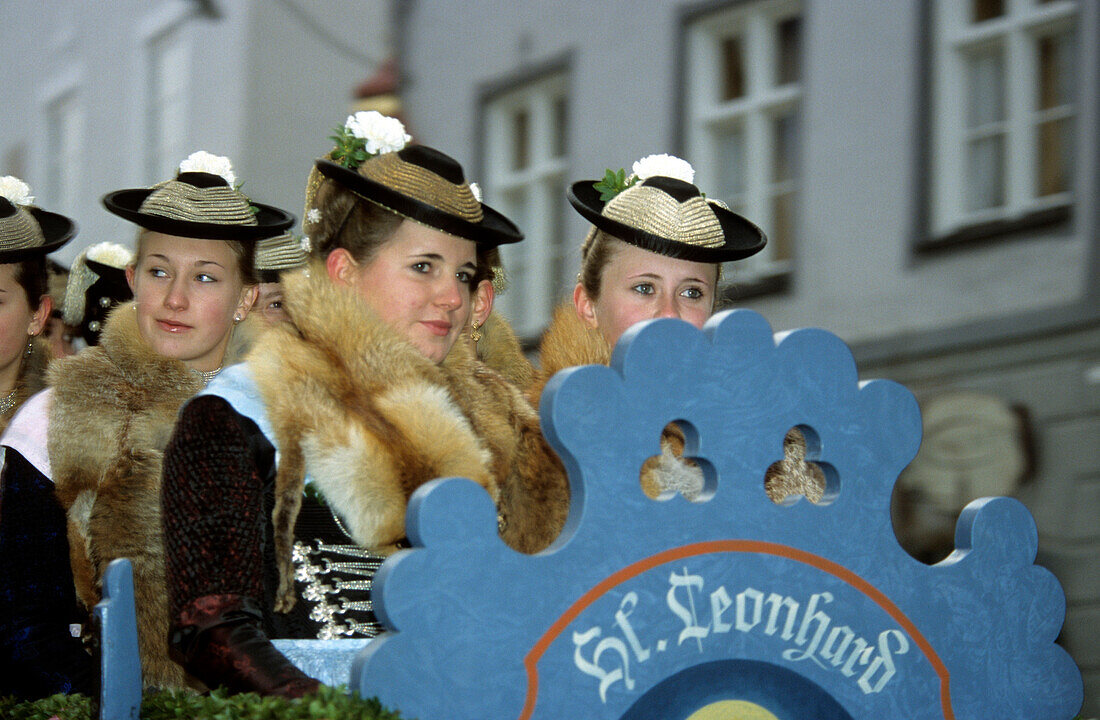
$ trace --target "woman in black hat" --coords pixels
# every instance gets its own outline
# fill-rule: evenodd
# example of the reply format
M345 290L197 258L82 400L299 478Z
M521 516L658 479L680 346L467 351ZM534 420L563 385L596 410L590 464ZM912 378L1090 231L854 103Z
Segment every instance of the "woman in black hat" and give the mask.
M283 294L281 280L282 274L305 266L309 260L309 240L290 233L259 241L256 245L254 262L258 283L257 299L251 311L267 324L279 323L288 319L283 303Z
M17 472L28 464L18 451L4 448L4 468L0 478L0 696L39 697L59 692L90 691L96 683L90 657L68 631L68 624L78 613L69 570L64 514L53 495L53 487L45 477L35 472ZM39 336L51 311L51 301L47 293L47 254L68 242L76 233L70 219L33 207L28 186L13 176L0 177L0 409L0 427L6 427L15 411L30 395L42 387L49 354Z
M490 270L489 253L495 246L523 239L515 225L475 198L459 164L441 151L409 145L399 122L373 113L359 113L337 134L338 148L317 162L308 184L305 223L313 260L307 270L282 275L287 321L268 329L244 363L229 369L183 409L165 458L163 503L174 651L185 668L208 685L296 697L317 686L276 651L267 637L370 637L381 631L371 605L371 579L386 555L405 543L404 516L408 497L419 485L441 476L463 476L481 484L498 504L502 537L517 549L530 552L548 546L562 525L569 498L564 475L542 438L535 413L516 388L476 360L472 346L458 339L490 312L491 294L479 292Z
M592 225L581 248L581 268L573 294L574 304L558 309L540 344L541 366L527 395L536 406L546 381L557 371L574 365L609 364L612 349L624 331L639 321L657 318L676 318L701 328L714 312L722 264L747 258L763 249L767 240L761 229L717 200L707 198L694 183L694 171L686 161L669 155L654 155L635 162L632 175L607 169L604 179L578 181L569 188L568 201ZM681 457L685 439L673 425L660 438L661 453L642 466L641 487L651 497L678 491L692 500L703 490L703 474L697 465ZM799 461L806 454L802 436L793 430L785 444L788 463L766 480L766 490L776 502L792 491L819 499L824 481Z
M234 177L227 159L199 152L181 164L177 177L154 187L115 191L103 198L107 209L139 226L134 261L124 270L135 299L114 309L103 326L99 344L51 365L48 391L32 398L11 426L4 442L28 460L17 471L53 479L56 495L66 513L71 544L71 582L86 610L98 601L102 573L112 559L125 556L132 561L144 682L148 685L183 685L186 676L167 656L167 616L159 503L162 454L181 404L242 353L247 333L237 326L248 312L256 294L251 263L253 242L286 231L294 217L278 209L254 203L233 187Z

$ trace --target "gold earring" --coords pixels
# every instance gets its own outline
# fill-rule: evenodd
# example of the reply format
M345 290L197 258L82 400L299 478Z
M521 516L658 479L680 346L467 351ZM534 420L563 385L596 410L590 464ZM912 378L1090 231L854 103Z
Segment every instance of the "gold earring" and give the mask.
M479 330L479 325L478 321L474 320L471 324L471 331L470 336L475 344L482 338L482 334Z

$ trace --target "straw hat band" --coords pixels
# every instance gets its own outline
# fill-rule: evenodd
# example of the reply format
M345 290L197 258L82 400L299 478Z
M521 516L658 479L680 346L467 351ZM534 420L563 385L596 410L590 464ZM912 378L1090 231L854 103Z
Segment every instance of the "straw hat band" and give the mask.
M198 187L186 182L171 180L157 186L141 204L139 212L185 222L228 225L257 225L256 216L249 204L241 195L228 186Z
M726 242L725 232L709 202L699 195L680 202L659 188L643 185L639 185L622 192L607 203L602 214L611 219L642 231L680 243L703 248L713 248L721 246Z
M258 241L255 247L255 257L254 264L256 269L262 271L279 271L297 268L305 264L308 260L308 254L303 247L301 241L289 234L283 235Z
M405 162L395 153L386 153L361 166L360 171L364 177L381 184L400 194L413 198L425 204L470 223L480 223L483 218L482 206L475 198L465 183L458 185L448 182L432 171L411 162Z
M15 212L6 217L0 218L0 242L5 250L21 250L41 247L45 242L44 235L39 225L28 212L20 208L16 208Z

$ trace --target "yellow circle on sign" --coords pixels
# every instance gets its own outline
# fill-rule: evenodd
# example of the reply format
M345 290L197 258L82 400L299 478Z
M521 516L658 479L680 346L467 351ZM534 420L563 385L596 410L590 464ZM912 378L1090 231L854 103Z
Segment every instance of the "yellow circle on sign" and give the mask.
M687 720L779 720L776 716L764 708L752 702L737 700L724 700L706 705L688 716Z

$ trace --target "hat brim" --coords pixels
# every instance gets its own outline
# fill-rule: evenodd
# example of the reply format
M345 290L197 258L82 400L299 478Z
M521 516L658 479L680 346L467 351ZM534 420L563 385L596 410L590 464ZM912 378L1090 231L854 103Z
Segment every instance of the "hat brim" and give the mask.
M487 246L494 246L518 242L524 239L523 232L505 216L487 205L481 204L483 216L481 223L472 223L408 196L329 160L319 158L315 163L320 172L359 197L376 203L402 216L444 232Z
M642 230L609 218L602 214L605 204L600 198L600 192L593 187L599 180L582 180L574 183L569 189L567 195L572 206L587 220L600 229L617 238L646 250L674 258L709 263L718 263L744 259L761 251L767 243L765 234L759 227L736 213L716 205L711 206L721 226L724 238L723 245L707 247L693 245Z
M105 195L102 201L107 210L114 214L149 230L175 236L208 239L249 241L262 239L280 234L293 225L296 219L292 214L275 207L253 202L252 206L257 208L256 225L241 225L185 221L141 212L141 205L152 191L152 187L120 190Z
M35 247L7 250L0 250L0 264L16 263L53 252L66 244L76 235L77 229L75 223L67 217L32 206L26 208L38 224L43 235L44 240L43 244Z

